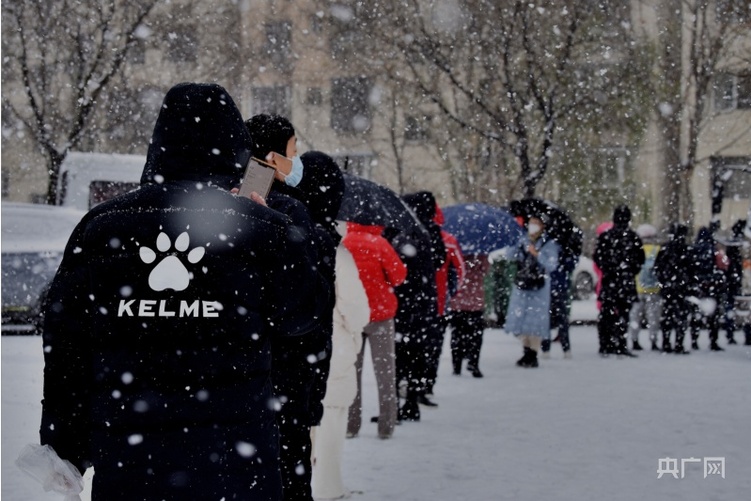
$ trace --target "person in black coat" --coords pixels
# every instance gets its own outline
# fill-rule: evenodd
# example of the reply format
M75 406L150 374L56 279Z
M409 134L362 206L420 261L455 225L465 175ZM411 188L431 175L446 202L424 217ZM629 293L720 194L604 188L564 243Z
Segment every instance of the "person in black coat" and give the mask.
M718 344L720 312L722 298L726 285L724 272L717 266L716 257L716 243L711 229L707 227L701 227L691 250L692 262L690 273L693 282L692 287L692 295L695 299L696 305L690 324L692 343L692 349L699 350L698 340L700 328L704 325L709 329L710 351L725 351Z
M735 222L732 227L732 235L733 239L726 246L726 253L728 260L728 267L726 271L726 280L727 286L723 297L725 314L724 323L728 344L737 344L734 335L736 329L735 314L735 297L741 295L742 291L743 264L742 247L744 239L744 230L746 226L746 220L741 219Z
M660 293L663 301L662 306L661 328L662 332L662 352L667 353L686 354L690 353L683 346L689 318L694 308L687 300L692 283L689 272L692 268L691 249L686 242L687 228L684 224L674 223L669 228L669 240L660 250L655 260L654 272L660 283ZM675 330L675 345L671 345L671 332Z
M615 208L613 218L613 227L600 235L597 240L593 259L602 272L601 287L599 298L601 302L601 309L598 321L598 332L600 340L600 354L604 356L614 354L635 357L627 348L627 339L628 319L631 306L638 298L635 283L635 279L645 260L640 237L630 228L631 212L627 206L622 205Z
M420 191L415 193L407 194L402 197L406 204L413 210L421 224L427 231L430 241L430 262L433 268L431 272L426 269L426 276L431 276L434 284L436 272L445 264L447 253L440 226L435 222L437 204L434 195L428 191ZM426 395L433 395L433 390L437 377L437 373L444 337L444 327L437 309L437 288L436 286L435 298L436 308L434 313L432 309L426 311L425 321L434 324L425 330L425 362L426 378L424 390L424 394L418 396L418 403L430 406L437 406ZM432 296L433 292L426 287L425 294Z
M316 269L317 256L290 218L253 201L230 193L239 183L252 149L242 118L230 95L219 84L177 84L167 93L157 119L139 189L92 208L74 230L44 304L43 335L45 366L40 440L83 471L90 464L95 467L92 500L177 499L247 499L275 501L282 499L278 437L270 376L275 338L305 339L316 332L325 305L316 299L331 293Z
M284 117L276 115L258 114L245 121L251 137L255 156L273 166L278 171L267 200L269 207L291 216L309 229L305 237L318 251L319 258L317 264L320 273L325 277L331 292L318 299L326 304L318 330L306 339L277 339L273 364L272 379L280 407L277 418L281 437L281 468L285 499L300 501L312 501L311 486L311 449L310 428L320 424L323 413L322 401L325 395L332 346L336 247L341 239L335 229L335 218L343 197L344 187L343 175L333 160L321 152L309 152L302 156L298 156L294 126ZM290 212L290 202L295 202L295 207L302 206L302 210Z
M420 421L419 401L430 403L425 396L430 382L434 383L433 372L433 361L437 340L441 336L438 310L435 274L445 260L446 253L439 227L431 220L435 213L435 200L431 194L425 193L404 196L405 202L416 210L419 220L425 219L431 213L430 228L439 230L437 232L418 226L414 233L406 234L397 229L388 227L384 230L384 236L395 249L407 268L407 279L395 289L398 301L398 307L395 319L396 343L396 366L397 388L400 381L407 381L407 397L398 414L399 420Z

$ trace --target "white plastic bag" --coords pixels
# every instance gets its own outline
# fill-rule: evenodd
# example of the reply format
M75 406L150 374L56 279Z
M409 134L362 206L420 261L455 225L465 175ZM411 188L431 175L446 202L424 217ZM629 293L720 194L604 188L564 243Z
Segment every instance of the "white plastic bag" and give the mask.
M20 469L38 481L46 491L52 490L66 496L64 501L80 501L80 495L84 486L83 478L78 469L68 461L61 459L50 445L28 444L21 450L15 463Z

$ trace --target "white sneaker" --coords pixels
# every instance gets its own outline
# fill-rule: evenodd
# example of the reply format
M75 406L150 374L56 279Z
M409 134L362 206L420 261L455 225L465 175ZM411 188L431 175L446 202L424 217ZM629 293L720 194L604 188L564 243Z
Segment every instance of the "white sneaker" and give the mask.
M570 350L564 352L564 359L572 359L572 355Z
M542 352L541 357L543 359L549 359L551 358L549 350L548 352Z

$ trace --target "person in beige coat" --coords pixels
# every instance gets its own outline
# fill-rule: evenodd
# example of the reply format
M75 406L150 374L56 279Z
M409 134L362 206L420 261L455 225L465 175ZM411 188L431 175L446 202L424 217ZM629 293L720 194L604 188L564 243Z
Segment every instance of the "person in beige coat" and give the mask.
M347 496L348 492L344 486L341 469L343 447L347 430L348 411L357 393L357 384L355 363L363 342L361 333L371 317L366 293L359 276L357 267L351 253L340 243L337 249L336 262L336 304L334 312L334 325L332 343L332 354L326 394L323 401L324 411L320 426L313 427L311 431L312 447L312 478L311 482L313 497L317 500L337 499Z

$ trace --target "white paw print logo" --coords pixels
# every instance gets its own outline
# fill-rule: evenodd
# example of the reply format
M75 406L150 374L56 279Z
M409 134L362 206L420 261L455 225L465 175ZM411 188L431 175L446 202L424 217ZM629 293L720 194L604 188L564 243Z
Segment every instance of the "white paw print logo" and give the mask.
M158 291L169 289L180 291L184 290L188 287L191 275L181 260L175 255L168 255L162 259L150 273L148 283L153 290ZM161 231L156 240L156 247L162 253L167 252L172 246L170 237ZM183 253L189 248L190 238L187 232L182 232L175 241L174 246L177 251ZM141 246L139 250L139 254L142 261L147 264L153 263L157 258L156 252L149 247ZM194 264L200 261L205 254L205 247L196 247L187 254L187 261Z

